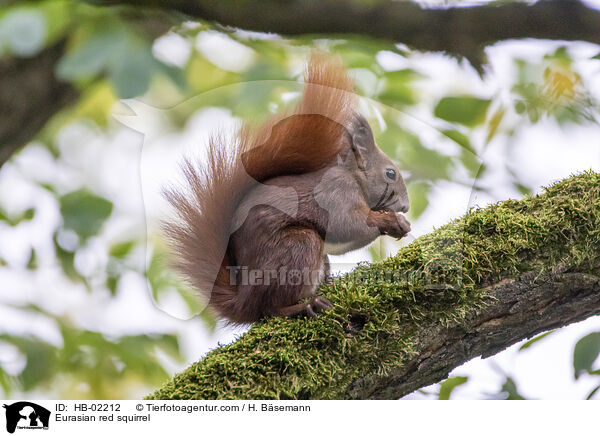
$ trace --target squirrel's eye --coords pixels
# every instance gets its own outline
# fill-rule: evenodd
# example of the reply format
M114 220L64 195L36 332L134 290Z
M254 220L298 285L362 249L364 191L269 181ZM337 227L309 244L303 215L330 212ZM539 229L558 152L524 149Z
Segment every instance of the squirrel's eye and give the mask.
M395 181L397 176L396 170L389 168L385 170L385 176L389 179L393 181Z

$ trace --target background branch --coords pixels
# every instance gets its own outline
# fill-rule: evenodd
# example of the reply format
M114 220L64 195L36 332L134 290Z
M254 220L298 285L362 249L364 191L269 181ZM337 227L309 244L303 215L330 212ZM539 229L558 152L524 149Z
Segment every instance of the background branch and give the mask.
M519 2L502 2L480 6L439 9L424 8L410 1L393 1L361 2L353 0L325 0L315 1L293 0L278 2L263 0L220 1L216 0L139 0L134 4L168 8L182 12L192 17L248 30L277 33L285 35L322 34L360 34L402 43L423 51L443 51L467 57L477 68L481 65L482 50L484 46L501 40L531 38L561 40L577 40L600 43L600 12L576 0L544 0L531 5ZM118 0L94 0L93 3L106 5L124 3Z
M76 100L78 93L69 83L59 81L55 76L55 64L62 56L64 43L60 43L46 49L33 58L3 57L0 61L0 121L0 167L18 150L33 138L53 115Z

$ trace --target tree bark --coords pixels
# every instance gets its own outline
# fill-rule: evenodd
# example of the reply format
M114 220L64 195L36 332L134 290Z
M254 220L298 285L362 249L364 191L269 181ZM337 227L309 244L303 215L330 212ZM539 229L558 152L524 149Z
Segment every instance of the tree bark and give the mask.
M565 180L547 189L544 194L519 201L510 200L470 212L462 218L416 240L390 259L363 267L322 287L322 291L336 307L315 319L272 319L255 325L234 343L216 348L147 398L154 399L395 399L446 378L451 370L477 356L488 357L526 338L600 313L600 174L586 173Z
M564 326L600 314L600 276L583 273L571 273L559 266L555 271L539 276L539 272L528 272L515 279L508 279L492 286L485 291L496 300L494 304L482 310L473 310L463 322L448 327L434 323L421 327L417 334L420 346L416 357L386 376L369 376L354 382L349 391L351 398L372 399L388 399L399 398L425 386L444 380L453 369L478 356L487 358L524 339L530 338L539 333Z
M0 59L0 124L0 167L9 159L11 155L32 139L53 115L76 100L78 94L70 84L57 80L54 73L55 64L63 54L63 42L46 49L33 58L19 58L9 57Z

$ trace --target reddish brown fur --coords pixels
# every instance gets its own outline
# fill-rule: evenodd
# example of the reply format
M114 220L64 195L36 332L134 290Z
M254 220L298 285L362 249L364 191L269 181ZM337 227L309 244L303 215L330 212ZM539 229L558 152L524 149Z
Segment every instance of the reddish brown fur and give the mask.
M210 307L221 316L238 323L257 321L264 313L264 308L240 307L243 298L237 293L244 290L231 285L228 268L234 261L235 255L229 246L230 222L243 195L253 184L283 175L308 173L327 167L347 145L343 129L350 124L355 108L355 99L352 93L353 86L340 60L326 59L324 55L313 55L308 65L303 99L292 113L274 118L253 132L248 126L242 128L234 147L228 148L221 138L213 138L208 147L208 166L195 165L188 160L184 162L183 171L187 184L187 190L170 189L165 192L166 197L176 210L178 219L165 223L164 230L176 255L176 267L195 289L207 297ZM288 232L281 242L297 248L299 240L303 249L291 253L312 269L322 260L322 242L312 243L319 235L310 230L299 229ZM260 299L253 299L255 305L261 305Z

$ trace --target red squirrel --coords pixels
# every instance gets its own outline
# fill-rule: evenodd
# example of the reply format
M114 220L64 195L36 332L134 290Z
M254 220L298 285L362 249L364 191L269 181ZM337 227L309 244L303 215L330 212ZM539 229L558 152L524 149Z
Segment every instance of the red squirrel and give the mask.
M208 165L195 165L188 159L184 162L183 171L187 187L166 189L165 195L176 211L176 218L165 223L165 232L175 253L175 267L192 286L207 298L209 307L220 317L237 324L255 322L272 316L315 315L333 306L326 298L315 293L329 273L327 254L340 254L365 246L382 234L402 239L410 230L410 224L400 212L408 212L409 202L404 181L398 169L376 144L368 122L358 111L352 83L340 60L328 58L323 54L313 54L307 65L303 96L293 112L273 117L256 130L244 125L235 138L233 147L228 147L223 138L215 137L208 143Z

